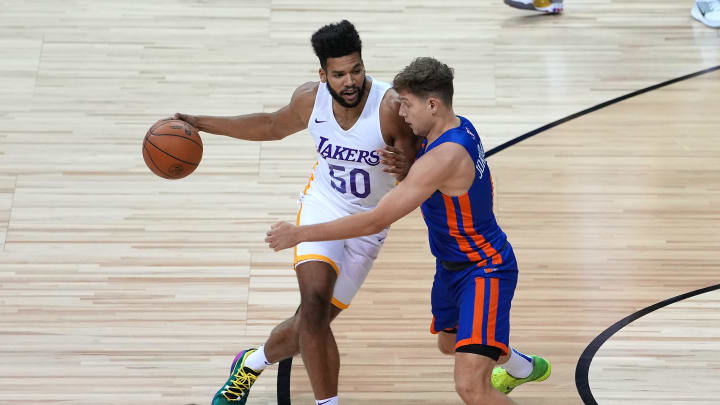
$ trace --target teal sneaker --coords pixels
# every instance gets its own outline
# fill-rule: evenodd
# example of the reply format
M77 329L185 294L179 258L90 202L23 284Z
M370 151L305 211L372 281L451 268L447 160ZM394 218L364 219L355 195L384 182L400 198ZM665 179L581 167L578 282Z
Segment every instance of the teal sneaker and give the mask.
M542 357L531 355L533 362L533 369L531 373L528 377L520 379L514 377L501 367L495 367L492 374L491 381L493 387L497 390L507 395L515 388L522 384L533 381L541 382L547 379L551 373L551 366L549 362Z
M229 378L224 385L215 395L212 401L212 405L245 405L248 397L250 388L262 371L258 372L244 365L246 358L257 349L248 349L238 354L235 358L231 365Z

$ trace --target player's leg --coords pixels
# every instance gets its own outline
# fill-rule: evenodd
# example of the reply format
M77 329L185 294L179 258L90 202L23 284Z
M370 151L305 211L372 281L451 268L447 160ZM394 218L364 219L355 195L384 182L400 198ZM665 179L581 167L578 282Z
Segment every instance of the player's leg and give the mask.
M295 248L294 261L301 299L299 308L295 316L288 323L290 336L278 334L278 338L284 338L286 347L281 350L271 341L268 348L271 361L291 355L299 350L310 379L316 398L328 398L337 395L337 377L339 373L339 356L334 338L330 329L332 297L338 275L341 270L344 251L344 241L303 242ZM302 197L297 219L297 225L304 225L330 221L343 216L343 212L320 195L309 192ZM277 332L283 332L283 327Z
M475 269L450 273L453 295L459 308L459 317L457 329L455 376L456 390L466 404L511 404L504 394L496 390L491 383L491 375L500 356L508 353L510 304L516 284L516 272L507 273L501 278L487 277L484 269Z
M524 378L530 375L533 369L533 357L524 354L511 347L509 354L500 356L497 362L498 368L502 368L510 374L519 378ZM456 334L457 330L451 329L438 332L438 347L441 353L448 355L455 355Z
M297 317L298 344L312 384L316 400L332 404L337 401L337 385L339 370L339 355L334 337L329 325L331 319L348 306L364 281L382 245L385 235L381 234L341 241L313 242L300 243L297 247L295 259L301 294L301 305ZM312 197L305 197L299 224L329 221L329 216L339 217L350 214L340 207L317 204ZM330 272L331 268L334 272L333 285L331 289L319 289L317 283L319 277L308 266L324 266L326 277ZM317 309L319 305L326 305L327 312Z
M335 282L337 275L336 270L328 263L317 261L310 261L297 265L297 275L300 288L301 302L297 316L298 344L316 398L321 399L337 396L337 385L339 370L339 355L336 343L330 327L331 304Z
M517 386L530 381L542 381L548 377L550 372L550 364L544 359L538 356L529 356L522 353L514 348L510 347L509 352L499 357L497 364L493 372L491 382L494 387L499 391L507 394L513 390ZM443 354L450 355L455 355L455 347L457 340L457 328L452 328L438 332L438 348Z
M292 357L300 353L298 340L299 338L298 319L299 321L298 313L300 306L297 312L290 318L277 325L272 331L264 345L262 346L266 364L273 364L290 357ZM330 321L332 322L343 310L333 305L331 305L330 312Z
M301 302L296 321L299 348L311 382L317 403L334 405L338 403L337 390L340 361L336 342L329 323L342 310L347 308L365 279L377 255L385 237L385 233L343 241L339 241L343 246L322 247L327 255L334 258L343 257L335 260L340 266L316 261L309 261L298 265L297 269L301 295ZM317 282L330 273L330 268L338 275L333 280L334 287L328 291ZM298 257L303 257L302 253L306 253L308 244L300 244L305 246L298 250ZM324 312L320 309L324 304L329 311ZM325 266L325 272L320 272L319 265ZM338 249L342 252L338 256Z
M274 327L265 343L249 355L246 361L246 365L254 370L261 371L266 367L288 358L293 357L300 353L298 339L299 339L298 318L298 313L300 308L299 306L294 315ZM343 311L331 304L330 315L331 322Z
M438 332L438 347L441 353L448 355L455 355L456 331L457 330L451 329L450 330L446 330Z
M495 340L503 342L507 348L498 360L498 366L493 370L491 383L498 391L508 394L519 385L532 381L543 381L549 377L551 370L550 362L541 357L522 353L509 345L509 319L511 303L516 285L517 279L517 263L512 248L508 245L502 253L502 264L498 266L495 273L499 278L490 281L491 295L497 297L496 336Z
M456 391L464 402L469 405L512 405L513 403L505 395L494 389L490 383L490 378L493 368L496 363L495 359L482 354L462 352L455 353L455 364L454 375Z
M321 242L303 243L297 246L295 253L295 263L301 296L301 303L295 315L283 322L275 328L267 342L258 349L248 349L238 354L232 364L230 376L226 382L215 395L212 405L224 405L228 404L241 405L245 404L251 387L264 368L277 360L288 357L301 350L301 331L304 325L302 315L308 312L303 310L304 304L313 305L313 297L317 296L319 291L327 296L325 308L318 312L329 314L327 323L340 312L331 309L330 301L338 268L337 264L343 259L344 241ZM302 224L308 223L325 222L343 216L326 205L319 203L317 198L307 195L298 214L298 222ZM328 275L317 284L310 282L302 282L299 272L305 263L320 269L320 273ZM331 348L335 344L332 336L324 336Z
M291 317L275 327L267 341L262 347L266 362L274 363L300 353L299 334L300 306L296 313ZM320 267L325 263L338 273L344 254L344 241L317 242L301 243L296 247L294 257L294 264L296 271L300 271L300 267L305 263L317 262ZM298 225L311 224L330 221L343 216L343 212L332 206L325 203L322 198L311 193L303 196L299 209L297 220ZM341 309L333 305L329 305L331 322L340 313ZM254 361L253 354L249 360Z
M250 349L240 352L233 361L229 378L215 395L212 402L213 405L244 405L247 400L251 387L267 365L275 362L274 355L279 360L290 356L307 347L307 352L303 354L303 359L313 386L319 385L319 398L326 398L337 395L337 377L339 370L339 356L335 342L329 327L330 321L341 311L331 305L332 293L337 273L330 264L318 261L309 261L299 265L297 274L301 298L301 303L294 316L277 326L264 346L259 349ZM328 391L335 394L323 396ZM323 372L332 377L323 376ZM270 358L266 357L269 351Z

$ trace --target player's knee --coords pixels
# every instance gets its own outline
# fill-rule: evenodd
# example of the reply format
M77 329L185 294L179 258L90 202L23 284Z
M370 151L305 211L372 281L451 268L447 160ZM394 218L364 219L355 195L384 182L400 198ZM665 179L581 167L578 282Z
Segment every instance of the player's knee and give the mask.
M300 324L308 327L317 328L327 326L330 321L330 300L318 294L304 294L302 298L298 315Z
M489 396L491 390L493 389L489 381L485 382L480 382L473 379L458 377L456 375L455 382L455 387L457 392L466 404L472 404L478 403Z
M445 340L441 339L438 339L438 347L441 353L447 355L454 355L455 353L455 349L454 345L452 341L449 343Z
M437 342L440 352L446 355L455 355L456 332L451 330L445 330L438 333L437 336L438 339Z

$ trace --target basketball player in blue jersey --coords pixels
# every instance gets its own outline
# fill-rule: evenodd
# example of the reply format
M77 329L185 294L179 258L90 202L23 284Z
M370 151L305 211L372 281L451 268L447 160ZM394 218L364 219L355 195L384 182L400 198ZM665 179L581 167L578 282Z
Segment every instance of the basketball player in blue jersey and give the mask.
M436 259L436 271L431 297L433 318L430 329L432 333L438 334L438 346L443 353L455 355L455 382L457 391L466 404L512 404L505 395L520 384L531 381L544 381L551 373L550 363L538 356L526 356L509 346L509 320L511 301L516 286L518 270L512 248L505 234L498 225L493 214L493 192L491 176L477 131L466 118L455 115L452 108L453 84L453 70L432 58L418 58L395 77L393 84L401 102L400 113L416 135L426 138L406 178L396 187L383 197L374 209L321 224L297 226L282 222L273 225L266 238L271 248L278 250L313 241L343 239L375 234L420 206L429 232L431 250Z
M309 180L302 191L297 222L301 225L324 222L374 208L380 199L404 177L417 151L417 138L398 113L400 105L392 86L366 75L361 55L361 41L353 25L345 20L339 23L325 26L312 35L311 42L320 63L320 82L309 82L296 88L288 105L275 112L226 117L195 116L177 113L174 118L184 120L201 131L254 141L278 140L308 128L314 140L318 158ZM379 229L375 234L349 240L303 243L296 247L294 264L300 290L301 302L295 315L275 327L264 345L240 352L232 362L230 376L213 398L212 405L245 404L252 385L266 366L301 352L318 405L338 405L339 352L329 324L349 304L363 282L384 241L387 230Z

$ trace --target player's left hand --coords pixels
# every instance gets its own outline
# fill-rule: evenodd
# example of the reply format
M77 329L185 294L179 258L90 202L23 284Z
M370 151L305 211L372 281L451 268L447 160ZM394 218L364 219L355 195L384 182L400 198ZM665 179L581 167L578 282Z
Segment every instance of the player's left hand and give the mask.
M268 243L269 247L275 251L281 250L296 246L300 242L299 237L299 227L298 227L287 222L277 222L271 226L271 229L267 232L265 240Z
M393 174L399 182L403 180L409 171L412 162L406 160L401 150L392 146L387 145L382 149L378 149L377 151L380 157L384 172Z

